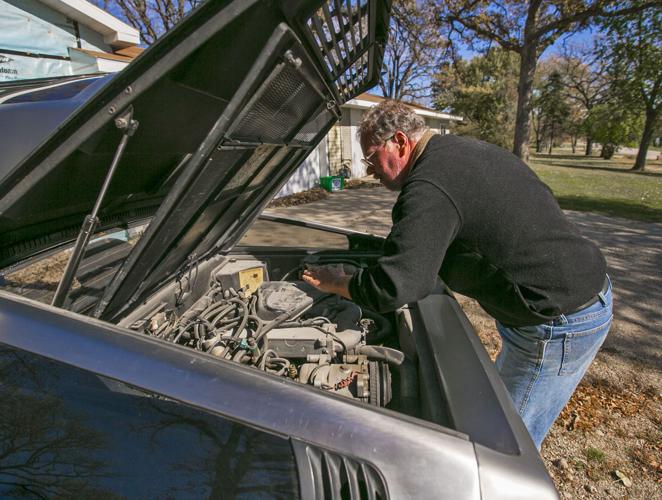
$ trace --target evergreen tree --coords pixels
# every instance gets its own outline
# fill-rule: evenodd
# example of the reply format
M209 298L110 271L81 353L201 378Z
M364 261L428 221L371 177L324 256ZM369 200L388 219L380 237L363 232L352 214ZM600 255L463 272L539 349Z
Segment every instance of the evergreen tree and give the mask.
M548 153L551 154L555 140L560 138L569 121L570 113L570 107L567 101L565 85L560 72L555 70L549 76L545 82L542 89L539 100L539 106L543 123L543 128L549 138L549 149Z

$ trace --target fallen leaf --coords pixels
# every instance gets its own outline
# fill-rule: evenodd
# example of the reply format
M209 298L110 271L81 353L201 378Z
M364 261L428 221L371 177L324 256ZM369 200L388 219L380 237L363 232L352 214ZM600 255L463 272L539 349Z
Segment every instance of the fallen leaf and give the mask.
M626 487L630 487L632 486L632 482L625 474L618 470L614 470L614 474L618 480L620 480L622 484Z

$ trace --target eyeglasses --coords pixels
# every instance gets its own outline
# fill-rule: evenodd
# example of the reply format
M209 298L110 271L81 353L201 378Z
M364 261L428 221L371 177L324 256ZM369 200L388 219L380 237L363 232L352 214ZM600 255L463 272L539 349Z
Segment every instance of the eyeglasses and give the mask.
M360 159L361 163L367 168L374 167L375 165L371 160L371 159L375 154L377 152L379 148L376 148L374 151L367 156ZM380 146L380 148L384 146L388 141L395 137L395 134L384 140Z
M374 165L370 159L376 152L378 150L376 149L366 157L361 158L360 160L363 166L367 168L373 167Z

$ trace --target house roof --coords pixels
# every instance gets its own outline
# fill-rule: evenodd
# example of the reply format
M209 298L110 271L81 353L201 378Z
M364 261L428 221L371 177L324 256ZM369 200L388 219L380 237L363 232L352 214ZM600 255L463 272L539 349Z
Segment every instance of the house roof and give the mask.
M345 103L342 107L346 107L360 109L367 109L374 106L387 99L387 98L368 93L363 93ZM404 104L412 108L417 114L428 117L451 121L459 122L464 121L462 117L445 113L414 103L404 102Z
M39 0L40 2L78 22L87 26L102 34L104 38L104 42L115 48L127 47L133 45L138 45L140 41L139 31L118 19L102 9L85 0Z
M136 58L139 55L145 50L144 48L135 46L128 46L130 47L123 48L115 51L115 54L122 56L128 57L132 59Z

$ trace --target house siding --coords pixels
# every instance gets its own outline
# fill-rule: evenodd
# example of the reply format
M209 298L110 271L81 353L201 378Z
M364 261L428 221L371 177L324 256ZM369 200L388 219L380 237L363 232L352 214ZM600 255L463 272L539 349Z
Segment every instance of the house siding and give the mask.
M72 62L69 48L80 48L100 52L112 53L112 47L104 42L103 35L83 24L75 22L62 13L36 0L0 0L0 66L0 81L18 80L45 77L64 76L101 71L97 65L81 64L80 58ZM115 65L106 71L117 71L127 64Z
M292 177L279 192L276 197L280 197L309 189L319 185L319 177L326 175L340 175L344 167L348 167L351 179L364 177L368 174L361 161L363 155L357 135L358 128L366 109L344 106L342 110L343 114L340 121L332 127L324 140L311 154L294 173ZM423 115L427 127L441 134L449 134L452 121Z

